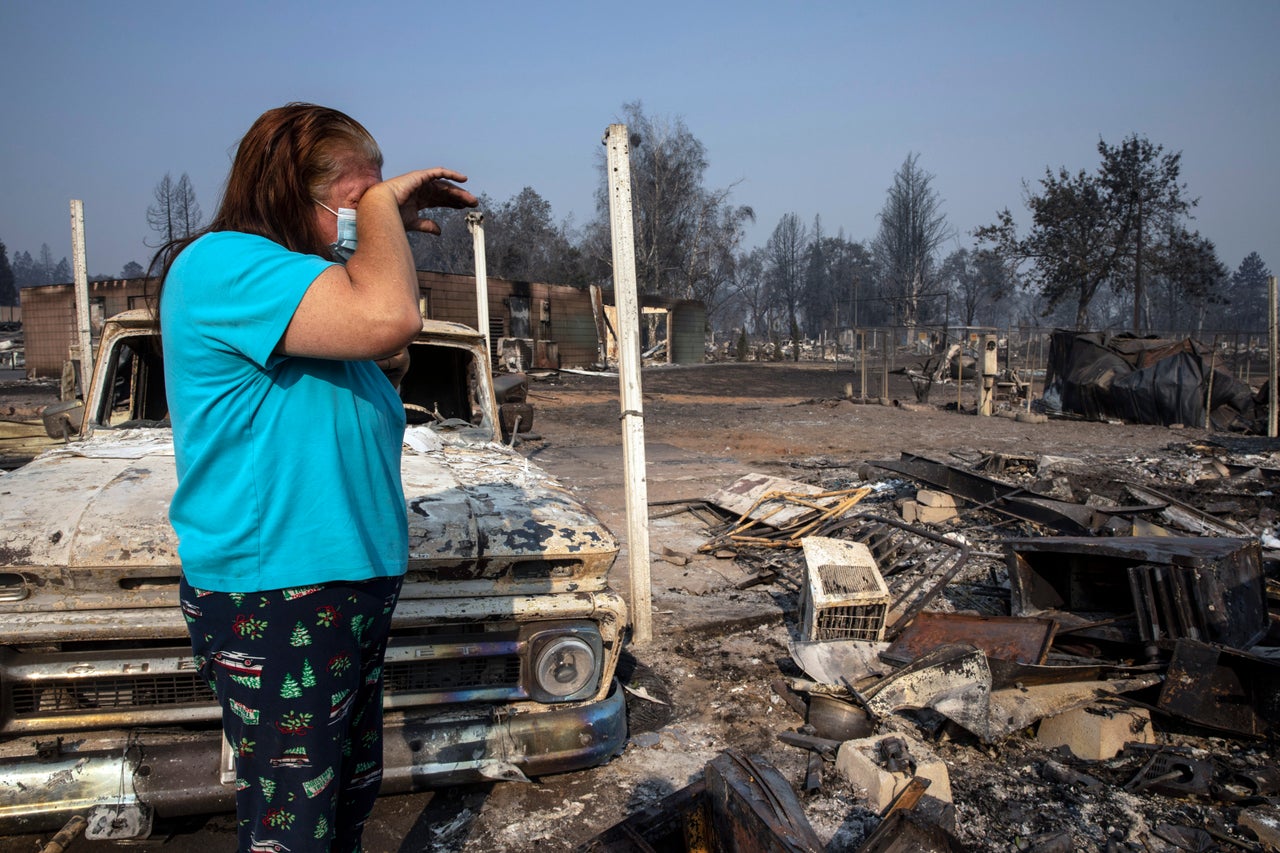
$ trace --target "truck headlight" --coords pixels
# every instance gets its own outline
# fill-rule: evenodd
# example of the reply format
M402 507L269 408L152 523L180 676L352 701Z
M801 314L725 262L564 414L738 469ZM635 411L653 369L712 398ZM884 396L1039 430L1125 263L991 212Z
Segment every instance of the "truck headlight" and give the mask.
M594 693L600 677L601 655L598 637L587 638L574 634L563 634L546 638L535 647L532 671L533 679L533 698L546 702L567 701L585 698ZM597 640L594 644L589 639Z

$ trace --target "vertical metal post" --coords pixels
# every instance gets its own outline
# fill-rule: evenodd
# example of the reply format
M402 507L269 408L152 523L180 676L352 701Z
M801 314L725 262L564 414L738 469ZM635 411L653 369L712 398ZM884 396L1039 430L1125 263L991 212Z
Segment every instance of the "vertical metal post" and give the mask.
M1268 280L1268 313L1269 347L1268 371L1269 381L1268 421L1268 436L1273 438L1278 436L1278 401L1280 394L1278 387L1278 364L1280 360L1280 339L1278 311L1280 300L1278 293L1277 277L1271 276Z
M860 348L860 398L864 403L867 398L867 342L865 332L855 332Z
M835 370L838 374L839 368L840 342L839 309L839 298L834 299L835 315L835 347L834 354Z
M1045 335L1038 328L1036 332L1037 346L1037 358L1033 367L1034 372L1039 372L1043 367L1046 372L1046 381L1047 379L1047 366L1045 362ZM1042 396L1045 390L1045 385L1042 381Z
M1204 429L1208 430L1212 428L1212 422L1211 418L1214 381L1214 376L1216 369L1216 356L1219 343L1219 335L1215 334L1212 346L1208 380L1206 392L1205 406Z
M70 203L70 211L74 280L74 288L77 323L80 370L80 386L82 394L86 391L92 378L93 368L93 358L89 310L83 202L73 199Z
M1034 376L1032 366L1032 342L1029 329L1025 329L1020 333L1024 339L1026 351L1024 361L1026 376L1025 407L1026 411L1030 412L1030 407L1033 389L1033 382Z
M607 160L615 301L618 310L619 374L623 432L626 511L628 523L628 545L633 642L644 645L652 639L652 627L646 468L640 361L640 316L636 277L629 156L629 137L626 124L611 124L603 140L607 150Z
M478 326L484 337L489 364L493 364L494 354L490 337L490 326L487 281L487 272L485 242L483 224L483 213L479 211L469 211L465 218L467 226L473 237L473 244Z
M890 334L886 333L883 338L883 351L881 385L881 397L887 400L891 399L889 391L889 353L892 343Z

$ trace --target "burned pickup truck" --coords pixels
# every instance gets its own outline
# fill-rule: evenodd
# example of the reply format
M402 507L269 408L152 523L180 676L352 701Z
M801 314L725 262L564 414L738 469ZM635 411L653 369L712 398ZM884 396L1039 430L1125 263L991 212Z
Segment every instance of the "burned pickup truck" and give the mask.
M167 509L176 482L166 404L159 334L147 311L129 311L106 322L77 438L0 478L0 833L55 829L77 814L88 818L87 837L105 839L146 837L155 819L234 810L234 775L221 733L217 700L196 673L177 596L180 567ZM613 677L627 624L625 603L605 582L619 547L611 533L563 487L501 442L493 386L481 336L465 326L426 320L400 388L409 424L401 463L410 533L410 560L385 665L385 794L466 781L509 779L593 766L619 752L626 736L624 695Z

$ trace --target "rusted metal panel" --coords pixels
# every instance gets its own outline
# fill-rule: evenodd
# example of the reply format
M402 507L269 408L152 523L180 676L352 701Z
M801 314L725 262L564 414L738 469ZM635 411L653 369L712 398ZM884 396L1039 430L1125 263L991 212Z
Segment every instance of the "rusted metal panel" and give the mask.
M700 778L694 782L665 797L657 803L640 809L622 821L575 848L576 853L650 853L655 850L668 851L681 850L690 853L709 853L717 849L712 844L707 808L705 779Z
M1248 736L1261 736L1280 727L1280 666L1263 658L1191 640L1179 640L1176 644L1157 704L1160 709L1180 718L1208 727Z
M970 643L983 651L989 659L997 659L1029 664L1043 664L1056 631L1056 622L1050 619L1030 617L996 617L926 611L919 614L915 619L882 654L883 659L898 663L909 663L924 653L940 646L960 642Z
M898 810L890 813L858 849L858 853L957 853L966 849L956 838L943 827L913 810Z
M705 771L706 793L710 808L711 824L720 850L742 853L810 853L822 850L824 846L808 822L803 808L790 786L777 770L759 757L748 758L727 750L708 764Z
M1197 537L1046 537L1008 540L1005 544L1010 576L1012 613L1019 616L1051 614L1072 624L1075 634L1122 642L1160 641L1191 637L1244 649L1256 644L1268 631L1259 542L1246 539ZM1089 620L1099 624L1096 628L1084 627Z
M993 687L998 690L1010 687L1027 687L1052 684L1062 684L1125 678L1142 677L1158 670L1163 672L1163 666L1159 664L1149 664L1129 666L1094 664L1078 665L1032 665L990 658L989 663L992 674Z

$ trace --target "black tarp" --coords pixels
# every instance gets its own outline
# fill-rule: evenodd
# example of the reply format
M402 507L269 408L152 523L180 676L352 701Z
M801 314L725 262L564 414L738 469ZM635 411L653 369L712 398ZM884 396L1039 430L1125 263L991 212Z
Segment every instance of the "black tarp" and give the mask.
M1208 376L1204 347L1191 339L1178 340L1057 330L1052 335L1044 401L1049 408L1095 419L1115 418L1135 423L1204 426Z

